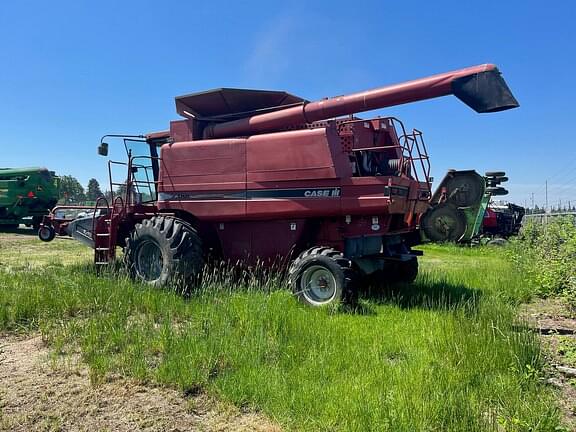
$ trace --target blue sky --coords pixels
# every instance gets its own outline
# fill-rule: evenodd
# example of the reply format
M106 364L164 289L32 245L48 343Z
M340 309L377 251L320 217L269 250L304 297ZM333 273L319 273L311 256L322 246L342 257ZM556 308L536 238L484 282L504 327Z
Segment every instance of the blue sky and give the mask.
M100 137L107 133L142 133L166 129L170 120L176 119L173 96L218 87L242 87L280 89L312 99L352 92L486 62L497 63L521 105L519 109L493 114L477 114L452 97L421 102L374 112L374 114L399 116L407 126L422 129L431 155L434 175L439 180L447 169L505 170L509 176L509 199L524 205L533 192L536 204L544 203L544 182L548 179L550 204L570 200L576 204L576 151L572 129L575 119L576 1L360 1L254 2L130 1L23 1L1 2L0 13L0 166L45 166L62 174L72 174L85 185L89 178L107 179L106 162L95 154ZM124 158L119 148L111 152L112 158Z

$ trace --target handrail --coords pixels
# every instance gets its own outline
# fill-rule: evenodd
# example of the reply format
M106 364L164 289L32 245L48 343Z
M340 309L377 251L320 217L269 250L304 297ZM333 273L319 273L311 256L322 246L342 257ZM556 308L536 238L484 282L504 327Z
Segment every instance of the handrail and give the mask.
M423 138L422 132L416 129L408 133L402 121L394 117L384 117L377 120L387 123L385 127L391 129L389 134L394 144L385 146L380 146L357 148L351 150L353 153L363 151L380 151L388 149L398 149L399 164L398 169L399 173L405 175L410 176L420 183L420 174L424 177L429 192L431 192L430 177L430 160ZM359 119L351 119L342 121L337 124L338 133L340 137L346 136L345 130L350 124L367 123L371 124L373 120ZM409 165L404 162L407 160L411 161ZM419 161L417 169L416 161ZM407 170L410 166L411 170Z
M95 228L96 214L99 207L98 207L100 202L103 201L105 202L108 213L110 212L110 208L109 203L106 197L105 196L101 196L97 198L97 199L94 206L94 211L92 217L92 230L91 230L93 237L95 233Z

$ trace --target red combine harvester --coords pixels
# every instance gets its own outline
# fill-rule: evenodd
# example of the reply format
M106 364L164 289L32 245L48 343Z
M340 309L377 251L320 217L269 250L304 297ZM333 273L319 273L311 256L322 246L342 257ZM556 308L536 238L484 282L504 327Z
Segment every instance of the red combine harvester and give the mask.
M124 257L134 277L158 287L177 280L191 283L198 279L208 255L233 262L274 264L281 263L288 267L291 289L302 302L315 306L355 298L355 276L376 274L389 281L413 281L418 271L417 252L410 249L420 240L417 229L420 216L428 209L430 196L429 160L420 131L407 132L401 122L394 118L359 119L355 113L453 94L477 112L494 112L519 106L495 65L481 65L368 91L311 102L285 92L226 88L176 97L176 109L184 119L171 122L167 131L141 136L111 136L123 139L129 156L127 162L109 162L109 169L120 164L127 168L128 175L124 182L115 183L110 173L111 189L120 186L123 192L109 203L100 198L90 216L72 221L57 218L58 208L46 219L39 233L44 240L65 232L95 248L95 264L104 266L114 260L117 246L124 248ZM101 141L99 154L108 154L108 144Z

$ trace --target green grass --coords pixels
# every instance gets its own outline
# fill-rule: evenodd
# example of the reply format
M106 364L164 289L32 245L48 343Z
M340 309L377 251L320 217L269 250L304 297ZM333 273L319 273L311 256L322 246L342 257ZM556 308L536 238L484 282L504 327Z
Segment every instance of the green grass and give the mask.
M180 388L187 396L203 391L243 408L261 411L288 429L301 430L481 431L496 430L525 431L553 431L560 423L553 392L541 383L542 359L537 337L516 321L516 305L530 296L530 288L500 250L483 248L471 249L443 246L426 246L417 283L363 298L358 309L313 309L302 306L275 280L250 279L240 285L227 274L209 278L200 291L185 299L173 293L148 289L115 275L97 277L88 265L38 265L0 271L0 329L7 331L41 330L58 354L78 348L96 386L108 374L117 373L146 382L157 382ZM7 256L0 249L0 263Z
M32 229L19 229L17 235L10 233L0 233L0 270L8 271L13 270L22 270L29 267L46 266L52 265L59 266L73 264L84 263L91 259L93 252L88 248L70 238L58 238L48 244L40 241Z

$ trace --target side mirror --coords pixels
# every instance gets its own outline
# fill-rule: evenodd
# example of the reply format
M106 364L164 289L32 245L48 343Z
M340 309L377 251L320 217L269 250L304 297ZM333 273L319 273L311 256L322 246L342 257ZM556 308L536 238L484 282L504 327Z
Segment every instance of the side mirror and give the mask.
M103 141L98 147L98 154L102 156L108 156L108 143L104 143Z

